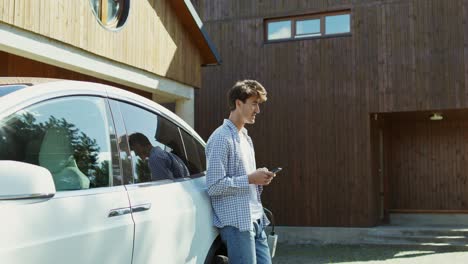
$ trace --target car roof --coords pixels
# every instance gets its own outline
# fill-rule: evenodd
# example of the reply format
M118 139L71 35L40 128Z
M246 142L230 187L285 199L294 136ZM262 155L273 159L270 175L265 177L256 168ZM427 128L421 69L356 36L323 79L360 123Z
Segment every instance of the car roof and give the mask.
M41 83L50 82L54 81L59 79L36 78L32 77L0 77L0 97L4 96L8 94L24 88L30 86Z
M0 118L9 112L13 112L28 106L51 98L75 95L93 95L126 101L157 112L163 116L177 123L182 128L201 142L204 143L203 139L182 119L169 110L151 100L131 92L111 86L98 83L57 79L35 78L31 78L19 77L21 78L0 77L0 85L15 85L22 84L26 86L8 94L0 98ZM10 111L5 110L10 109Z
M61 81L61 79L46 78L30 77L0 77L0 85L11 85L24 84L28 86L30 86L42 83L46 83L56 81Z

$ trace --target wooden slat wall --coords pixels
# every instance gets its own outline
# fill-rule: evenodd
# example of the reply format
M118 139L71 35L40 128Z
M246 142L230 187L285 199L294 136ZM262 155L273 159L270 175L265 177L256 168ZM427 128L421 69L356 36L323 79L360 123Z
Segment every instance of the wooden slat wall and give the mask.
M371 136L370 113L425 110L468 107L468 66L468 31L466 27L468 0L365 0L361 1L339 0L268 0L262 1L194 0L210 35L220 52L223 62L222 67L210 67L203 70L203 88L196 93L196 127L205 140L228 114L224 95L237 79L253 78L262 82L269 92L269 101L264 105L255 125L248 128L256 146L257 164L266 167L283 166L284 170L264 192L264 203L276 212L275 216L280 225L315 226L370 226L378 223L379 205L377 187L381 185L372 167ZM347 8L352 10L352 36L265 44L263 37L263 18L337 10Z
M386 134L388 162L388 176L391 193L389 204L390 210L430 210L434 211L461 210L468 210L468 165L467 161L468 155L468 120L446 121L417 121L391 122L387 124Z
M371 190L371 196L369 200L370 204L369 205L370 208L377 208L377 210L371 210L374 214L373 218L383 222L388 221L388 216L384 210L389 207L384 204L388 201L383 198L387 197L386 192L386 187L389 185L384 181L386 180L384 172L383 163L384 154L383 149L383 120L376 114L370 114L370 131L371 129L370 140L371 144L370 155L371 159L370 164L371 170L370 175L374 176L370 178Z
M0 51L0 62L7 62L4 67L0 67L0 77L14 76L17 77L33 77L52 78L63 79L101 83L124 89L140 95L152 100L152 93L147 92L122 85L103 80L93 77L46 64Z
M8 71L8 55L6 53L0 52L0 76L6 76Z
M0 22L5 23L43 35L116 61L120 62L197 87L201 87L201 70L202 58L190 35L185 29L171 6L170 1L144 0L130 1L130 12L126 23L121 29L114 31L104 29L98 22L93 14L89 0L43 0L39 1L23 0L5 0L0 2Z

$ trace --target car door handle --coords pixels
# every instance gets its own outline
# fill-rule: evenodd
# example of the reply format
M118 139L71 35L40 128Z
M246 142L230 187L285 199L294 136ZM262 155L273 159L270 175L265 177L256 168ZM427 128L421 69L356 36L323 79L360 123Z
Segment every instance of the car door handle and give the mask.
M151 207L151 203L146 203L148 204L143 204L134 206L133 205L131 209L132 213L135 213L149 210Z
M113 217L120 216L131 213L131 209L128 207L124 208L122 208L114 209L109 212L108 217Z

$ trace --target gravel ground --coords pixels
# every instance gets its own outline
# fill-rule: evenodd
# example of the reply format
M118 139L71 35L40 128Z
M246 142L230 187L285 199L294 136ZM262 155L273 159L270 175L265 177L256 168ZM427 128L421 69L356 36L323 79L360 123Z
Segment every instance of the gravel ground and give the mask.
M278 244L276 255L273 260L273 264L304 264L315 263L319 264L332 263L373 263L410 264L426 264L430 263L445 264L468 264L468 251L460 249L438 248L427 248L408 246L370 245L296 245Z

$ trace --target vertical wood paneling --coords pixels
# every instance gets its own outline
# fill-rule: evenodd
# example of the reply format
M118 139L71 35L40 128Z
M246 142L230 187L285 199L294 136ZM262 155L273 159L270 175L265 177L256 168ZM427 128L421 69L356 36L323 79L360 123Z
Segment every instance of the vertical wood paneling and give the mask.
M0 52L0 76L7 76L8 70L7 64L8 66L9 64L8 55L6 53L2 52Z
M389 157L388 162L390 184L389 188L393 195L390 200L390 209L403 210L468 210L468 196L466 195L468 175L468 169L465 158L468 151L468 145L466 140L468 136L468 121L464 120L456 120L435 122L427 121L393 121L385 135L391 147L387 149Z
M14 18L14 1L16 0L3 0L5 1L0 1L0 19L1 21L5 21L7 23L12 23Z
M228 114L225 105L225 92L239 79L254 78L263 83L269 94L255 125L247 127L254 141L259 166L283 166L284 170L264 192L264 203L275 211L275 216L280 225L317 226L368 226L378 224L381 209L379 195L381 181L389 181L384 192L393 204L399 198L405 204L418 203L433 208L465 208L467 203L465 166L466 160L467 116L450 123L440 123L438 129L424 123L406 127L397 122L382 128L386 134L395 131L394 135L383 139L383 171L387 178L380 179L378 173L379 161L374 155L381 123L371 125L371 113L380 113L444 109L468 109L468 33L467 20L468 0L369 0L361 1L327 0L310 1L300 0L237 1L217 0L193 0L203 15L208 32L219 49L223 62L223 66L204 68L203 73L204 86L196 95L196 129L206 139ZM337 10L344 7L352 10L352 36L348 37L295 41L270 44L263 44L263 18ZM428 190L442 194L437 197L421 192L410 192L407 186L428 179ZM389 188L389 184L406 188ZM436 158L442 161L428 162Z
M147 0L143 1L130 1L131 7L126 24L117 31L107 30L100 25L93 14L89 0L47 0L41 1L19 0L5 0L0 2L0 21L74 46L113 60L120 62L197 87L201 87L201 65L204 59L190 34L182 24L180 15L176 13L170 1Z

